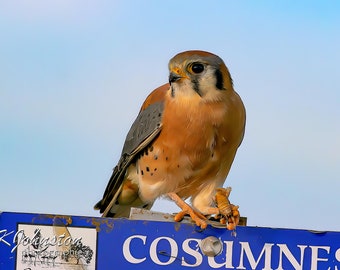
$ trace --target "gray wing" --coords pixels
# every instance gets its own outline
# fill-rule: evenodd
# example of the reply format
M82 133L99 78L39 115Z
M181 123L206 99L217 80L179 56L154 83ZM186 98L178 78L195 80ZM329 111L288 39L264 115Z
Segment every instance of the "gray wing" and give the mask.
M111 177L105 190L102 200L97 203L93 208L100 210L101 213L104 213L103 216L108 216L110 210L116 201L120 193L126 170L131 163L137 158L139 153L147 147L154 140L161 130L162 124L162 118L164 106L164 102L157 102L148 106L147 108L140 112L131 127L126 137L120 159L117 165L114 169Z

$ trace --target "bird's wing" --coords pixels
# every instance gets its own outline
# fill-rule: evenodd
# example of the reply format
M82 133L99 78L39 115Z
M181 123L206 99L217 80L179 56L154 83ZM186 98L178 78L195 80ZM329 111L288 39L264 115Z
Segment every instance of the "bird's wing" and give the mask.
M103 198L94 207L106 216L116 201L120 193L127 168L140 152L148 146L157 136L160 132L162 127L162 117L164 105L164 99L165 93L168 88L168 84L165 84L152 92L147 98L143 104L141 109L138 115L127 134L120 159L118 163L114 169L104 193Z

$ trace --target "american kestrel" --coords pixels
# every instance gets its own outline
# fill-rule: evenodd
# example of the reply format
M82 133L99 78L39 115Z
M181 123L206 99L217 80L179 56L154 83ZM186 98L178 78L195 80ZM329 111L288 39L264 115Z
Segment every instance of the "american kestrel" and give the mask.
M216 206L214 200L216 189L222 186L228 174L237 150L243 139L245 128L245 110L242 100L234 90L232 80L229 71L221 58L209 52L194 50L180 53L173 57L169 63L169 83L163 85L156 89L146 98L136 119L127 135L119 162L114 169L105 191L102 199L95 206L105 217L128 217L131 207L140 207L150 209L157 198L164 195L174 201L183 210L174 218L179 221L185 214L189 214L197 226L206 227L205 216L219 214L219 210ZM186 198L191 198L191 206L185 202Z

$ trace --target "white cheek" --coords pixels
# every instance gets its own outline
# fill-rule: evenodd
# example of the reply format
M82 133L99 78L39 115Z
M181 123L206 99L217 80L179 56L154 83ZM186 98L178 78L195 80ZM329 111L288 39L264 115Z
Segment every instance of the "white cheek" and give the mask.
M214 70L208 69L204 75L203 73L199 80L200 89L202 93L207 94L211 91L216 90L216 77L213 71Z
M183 79L179 82L173 83L171 86L173 93L173 97L176 98L181 98L181 97L185 98L189 98L197 95L197 94L193 89L191 81L188 79Z

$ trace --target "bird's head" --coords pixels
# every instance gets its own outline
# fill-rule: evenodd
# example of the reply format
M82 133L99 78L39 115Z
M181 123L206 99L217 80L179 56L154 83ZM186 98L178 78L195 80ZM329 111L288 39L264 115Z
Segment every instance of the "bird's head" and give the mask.
M226 91L233 89L231 76L226 66L221 58L211 53L203 51L194 50L180 53L172 58L169 63L169 81L171 89L171 94L174 98L177 95L190 97L191 96L199 97L206 101L220 99Z

